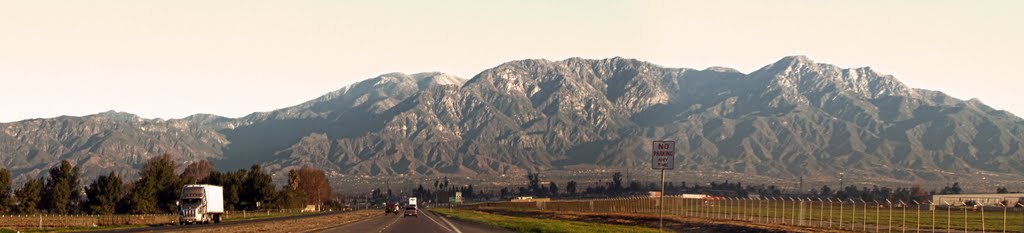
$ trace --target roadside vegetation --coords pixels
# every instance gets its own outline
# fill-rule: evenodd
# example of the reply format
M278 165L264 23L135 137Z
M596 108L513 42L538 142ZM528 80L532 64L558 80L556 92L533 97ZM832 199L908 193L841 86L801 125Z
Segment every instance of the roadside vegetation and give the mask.
M185 166L182 173L175 173L182 167L169 153L149 159L144 165L135 181L125 181L121 174L111 172L107 175L100 176L86 185L81 183L79 168L65 160L48 170L43 177L31 178L18 188L12 185L11 172L5 168L0 168L0 214L13 214L30 215L39 213L58 215L70 215L91 214L98 215L121 214L144 214L177 213L175 204L182 186L188 184L210 184L223 186L225 191L225 209L230 210L287 209L304 207L309 204L329 204L336 202L329 184L323 171L308 166L288 173L288 185L279 189L273 185L271 176L258 165L232 172L217 172L211 161L196 161Z
M597 223L548 219L543 219L513 216L498 215L479 211L467 210L461 210L433 209L432 211L436 212L450 218L483 223L492 225L519 232L552 232L575 233L602 233L606 232L610 233L619 232L658 232L658 230L649 228L633 226L617 225Z
M121 225L156 225L173 223L177 218L169 217L177 213L176 203L181 187L187 184L210 184L224 187L225 209L231 212L249 211L253 215L247 215L245 219L298 215L297 210L308 205L320 204L329 209L339 209L342 205L334 195L323 171L309 167L288 171L288 184L279 188L273 185L271 176L258 165L232 172L218 172L211 161L198 161L187 164L184 168L169 153L148 160L139 172L137 180L127 181L119 174L112 171L107 175L100 176L86 184L81 179L80 169L68 161L62 161L38 177L28 179L17 187L12 182L11 170L0 168L0 227L8 229L55 229L79 226L83 227ZM157 215L160 222L153 222L154 218L148 218L144 221L134 221L132 215ZM281 209L296 210L281 214ZM229 217L228 221L241 220ZM260 214L270 210L270 214Z

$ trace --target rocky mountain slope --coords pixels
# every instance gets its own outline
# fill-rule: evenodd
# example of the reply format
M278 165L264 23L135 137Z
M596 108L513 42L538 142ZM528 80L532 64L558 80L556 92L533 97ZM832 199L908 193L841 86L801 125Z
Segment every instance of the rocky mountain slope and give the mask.
M963 101L935 91L910 88L894 78L866 67L849 69L814 62L803 56L786 57L749 74L718 67L705 69L667 68L638 60L619 58L596 60L574 58L561 61L533 60L512 61L484 71L468 80L441 73L388 74L362 81L297 106L232 119L203 114L175 120L149 120L122 113L103 113L91 116L28 120L0 125L0 164L29 177L65 158L83 166L87 177L114 169L130 174L147 158L169 151L184 161L213 159L221 169L237 169L259 162L275 172L308 164L343 174L377 175L384 174L500 174L583 167L648 167L650 140L666 139L677 140L677 169L728 172L777 177L832 175L838 171L905 180L941 180L974 173L1017 174L1024 172L1024 121L1008 112L996 110L975 99Z

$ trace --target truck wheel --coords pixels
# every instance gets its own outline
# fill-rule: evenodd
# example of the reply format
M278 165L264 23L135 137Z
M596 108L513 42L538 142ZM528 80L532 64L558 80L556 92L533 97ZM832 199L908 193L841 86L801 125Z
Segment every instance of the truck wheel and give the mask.
M220 223L222 222L221 215L222 214L215 214L213 217L213 222L216 223Z

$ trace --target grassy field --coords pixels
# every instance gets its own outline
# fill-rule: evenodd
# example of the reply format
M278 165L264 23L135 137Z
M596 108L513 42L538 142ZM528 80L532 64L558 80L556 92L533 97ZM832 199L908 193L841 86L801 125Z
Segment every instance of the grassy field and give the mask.
M255 213L250 213L244 216L240 214L235 214L224 219L225 222L238 221L258 219L283 217L311 214L319 213L317 212L282 212L284 213L278 212L272 212L268 215L264 212L257 212Z
M544 219L498 215L478 211L466 210L458 210L434 209L433 211L446 216L446 217L489 224L519 232L553 232L576 233L594 233L635 232L649 232L653 233L658 232L657 229L653 229L633 226L618 225L572 221Z
M117 226L109 226L87 227L69 227L55 228L33 229L29 229L21 230L21 232L26 233L32 233L55 232L60 232L83 231L98 231L103 230L126 229L146 227L150 227L147 225L119 225ZM0 230L0 233L4 233L4 231ZM15 232L14 230L10 232Z
M157 225L165 225L174 224L177 219L177 215L116 215L94 216L83 215L81 216L42 216L43 229L38 228L40 216L36 215L16 216L0 216L0 233L4 230L18 229L24 232L55 232L121 229L145 227ZM226 222L293 216L299 215L312 214L312 212L304 213L297 211L272 211L268 213L264 212L251 212L244 215L237 212L233 212L225 218Z
M923 229L952 230L995 231L1001 232L1004 228L1004 209L991 207L983 212L979 210L967 210L956 208L949 210L941 208L935 211L928 210L928 205L917 206L911 205L905 208L895 205L890 213L889 205L870 203L851 204L848 200L845 204L822 202L774 201L724 200L707 202L696 199L666 198L665 215L693 217L703 219L737 220L758 223L816 227L827 229L843 229L859 231L894 228L894 231ZM617 199L570 201L554 201L541 204L533 203L496 203L489 206L518 210L539 210L610 213L631 213L657 215L657 200L646 198ZM1009 232L1024 232L1024 208L1008 208L1005 219L1005 229Z

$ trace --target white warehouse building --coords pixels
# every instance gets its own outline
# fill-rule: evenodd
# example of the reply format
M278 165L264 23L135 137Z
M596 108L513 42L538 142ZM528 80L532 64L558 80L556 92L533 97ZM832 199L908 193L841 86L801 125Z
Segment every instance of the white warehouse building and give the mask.
M1019 202L1024 201L1024 193L1006 193L1004 194L960 194L938 195L933 195L932 202L935 205L946 205L959 206L963 206L965 202L969 202L973 201L979 205L988 206L998 206L1004 203L1007 205L1013 206Z

